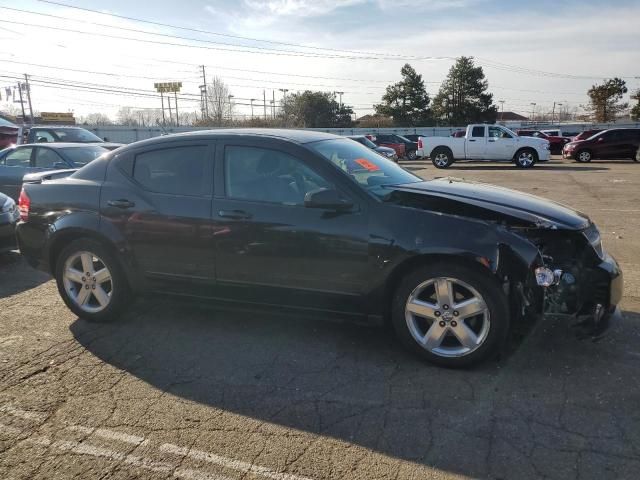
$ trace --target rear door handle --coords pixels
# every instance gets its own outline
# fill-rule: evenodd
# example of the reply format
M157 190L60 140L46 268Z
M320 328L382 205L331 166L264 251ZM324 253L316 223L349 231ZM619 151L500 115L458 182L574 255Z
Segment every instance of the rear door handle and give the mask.
M476 142L476 140L470 139L470 140L467 141L471 142Z
M225 218L237 220L250 219L252 215L247 212L242 210L221 210L217 213L220 217Z
M116 200L110 200L106 203L110 206L118 208L125 209L131 208L135 206L135 203L126 199L120 199Z

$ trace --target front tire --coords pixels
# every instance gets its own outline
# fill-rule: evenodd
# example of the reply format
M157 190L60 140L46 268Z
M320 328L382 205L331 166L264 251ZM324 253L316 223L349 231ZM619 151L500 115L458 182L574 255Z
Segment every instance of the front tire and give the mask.
M55 276L59 293L70 310L79 317L91 322L108 322L116 319L126 307L131 294L128 282L118 261L102 243L91 239L80 239L74 241L62 250L56 261Z
M392 321L395 332L403 345L427 361L444 367L461 368L474 366L490 357L498 354L506 338L509 325L509 309L507 299L496 279L489 274L485 274L468 267L446 263L439 263L414 270L403 279L393 296L392 305Z
M517 167L522 168L531 168L535 165L538 160L538 156L536 151L532 149L527 148L519 150L514 157L514 161Z
M454 161L453 155L448 149L442 148L436 148L431 155L433 165L437 168L443 169L449 167Z
M575 156L577 162L583 163L587 163L591 162L592 158L592 153L588 150L582 150L578 152L577 151L576 158Z

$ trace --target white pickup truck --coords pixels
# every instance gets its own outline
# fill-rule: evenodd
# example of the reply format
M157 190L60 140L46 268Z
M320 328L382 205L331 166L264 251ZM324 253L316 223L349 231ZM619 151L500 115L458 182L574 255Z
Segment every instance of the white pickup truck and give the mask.
M550 157L549 142L544 139L532 137L520 137L514 132L503 126L482 124L474 124L467 126L465 137L419 137L417 156L424 158L429 157L436 168L447 168L457 161L507 161L514 162L516 166L523 168L533 167L537 161L548 161Z

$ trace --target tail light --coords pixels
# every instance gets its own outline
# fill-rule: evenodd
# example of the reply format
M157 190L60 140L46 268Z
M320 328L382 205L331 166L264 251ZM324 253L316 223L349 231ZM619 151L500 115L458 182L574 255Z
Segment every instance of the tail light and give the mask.
M422 139L420 136L418 139L417 145L418 143L418 149L423 149L423 144Z
M18 208L20 215L20 219L23 221L27 221L29 216L30 204L30 199L23 187L19 197Z

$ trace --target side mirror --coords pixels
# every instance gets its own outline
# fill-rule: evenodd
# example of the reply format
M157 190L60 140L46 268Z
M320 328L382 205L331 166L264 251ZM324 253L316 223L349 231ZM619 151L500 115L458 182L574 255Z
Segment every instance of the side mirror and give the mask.
M343 199L336 190L332 189L321 188L321 189L314 190L306 193L304 201L304 206L308 208L331 209L329 210L343 211L351 209L353 204Z

